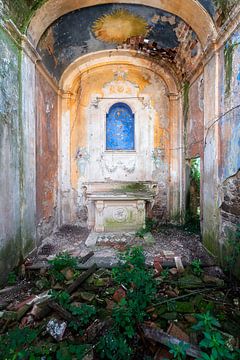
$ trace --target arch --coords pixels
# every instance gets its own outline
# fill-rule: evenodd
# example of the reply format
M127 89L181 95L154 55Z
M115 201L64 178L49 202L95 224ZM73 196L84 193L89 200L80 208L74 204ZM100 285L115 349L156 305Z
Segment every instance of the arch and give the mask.
M60 17L70 12L84 7L88 7L96 5L112 3L124 3L145 5L164 10L180 17L195 31L203 47L205 47L208 43L209 39L213 39L217 37L217 32L213 20L207 11L198 1L194 0L140 0L136 1L132 0L129 1L125 0L71 0L66 1L64 0L48 0L42 7L37 10L30 23L28 29L27 34L35 47L36 47L41 37L47 28L56 20Z
M122 150L135 150L135 136L134 115L130 106L125 103L121 102L117 102L112 105L106 115L106 150L115 150L113 151Z
M83 73L88 71L93 68L111 64L133 65L139 67L145 68L150 70L154 72L160 76L164 82L168 90L169 94L173 94L177 95L179 91L180 87L177 77L172 73L170 68L162 65L157 64L149 59L137 57L135 51L123 50L106 50L93 53L82 56L77 59L71 64L68 67L64 72L60 80L59 85L60 88L63 93L71 92L75 92L78 86L78 82L79 76Z
M72 132L71 120L75 122L75 114L78 104L79 85L82 76L88 79L88 72L90 73L99 67L113 65L129 65L137 67L140 72L141 69L147 69L157 76L165 84L166 94L169 98L169 106L168 110L169 120L169 131L172 135L168 142L171 148L178 147L182 147L183 141L183 133L181 132L183 120L181 109L180 83L172 68L165 62L158 64L150 58L141 57L137 55L136 51L122 50L107 50L82 56L77 59L66 69L61 78L59 84L60 88L59 97L59 150L60 168L59 172L61 192L68 195L61 197L61 204L60 223L73 222L72 212L66 211L71 206L71 202L75 195L73 189L77 189L80 183L76 179L74 187L72 181L74 172L75 160L75 150L71 153L70 141ZM154 125L154 111L150 99L146 93L146 97L139 99L135 113L134 100L129 97L123 100L125 104L130 106L135 116L135 149L139 149L140 144L149 144L147 149L149 158L151 158L151 152L154 147L154 137L147 138L147 141L142 141L141 133L139 131L139 124L140 114L146 114L142 116L147 119L147 113L149 116L149 121L143 121L145 128L141 127L142 134L147 134L149 130L145 129ZM174 195L176 187L182 189L181 185L183 177L181 168L183 152L167 152L165 156L169 156L169 173L171 177L171 182L169 186L169 207L172 213L179 211L183 211L179 202L179 197ZM88 107L83 109L90 116L92 130L101 122L95 122L100 110L100 116L102 121L106 121L105 115L111 108L113 101L119 101L119 98L109 99L102 99L100 103L96 101L98 94L94 92L93 99L89 98ZM102 139L101 146L101 150L104 156L100 158L99 164L103 164L104 168L108 167L107 173L114 171L110 159L114 156L134 157L131 151L122 153L118 151L113 154L104 150L105 137L104 139L105 128L101 127L100 131L97 131L97 136ZM126 170L131 179L135 179L132 171L135 167L135 163L131 162L127 166ZM151 174L152 161L144 162L145 174ZM91 136L92 132L91 129L88 133L92 146L96 143ZM96 180L95 173L91 178L91 182ZM89 224L94 224L93 218L90 218ZM99 181L99 174L97 170L97 176ZM71 111L72 106L76 107Z

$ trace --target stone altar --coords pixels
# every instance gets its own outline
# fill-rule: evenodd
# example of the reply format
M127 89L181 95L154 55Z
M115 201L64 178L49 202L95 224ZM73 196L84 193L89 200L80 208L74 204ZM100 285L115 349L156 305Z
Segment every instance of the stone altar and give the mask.
M145 221L147 208L153 200L153 194L150 192L144 192L138 193L110 191L108 192L94 192L88 195L89 211L89 227L96 232L134 231L136 231L145 226Z

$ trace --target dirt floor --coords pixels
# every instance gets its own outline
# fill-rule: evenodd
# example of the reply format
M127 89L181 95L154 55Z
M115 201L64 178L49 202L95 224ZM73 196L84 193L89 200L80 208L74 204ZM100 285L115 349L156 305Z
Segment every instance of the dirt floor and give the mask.
M209 253L202 244L200 240L200 235L195 234L176 228L163 228L157 231L152 231L153 239L136 237L134 233L115 234L107 233L100 235L100 240L95 245L88 247L85 244L89 234L87 229L65 226L51 236L45 239L42 244L33 260L36 261L47 259L61 252L67 251L74 256L84 256L91 248L96 255L103 256L107 254L113 254L114 257L117 251L124 251L127 246L140 245L144 247L146 259L149 259L149 265L153 264L153 260L155 256L161 256L163 251L169 251L174 253L174 256L180 256L183 262L187 264L191 263L195 259L200 259L202 263L205 267L215 265L216 261Z

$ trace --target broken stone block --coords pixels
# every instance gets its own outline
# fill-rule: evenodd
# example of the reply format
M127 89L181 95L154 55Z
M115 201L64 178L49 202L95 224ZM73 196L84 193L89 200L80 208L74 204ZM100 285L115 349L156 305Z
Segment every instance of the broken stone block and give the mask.
M178 286L181 288L187 288L189 289L201 287L203 286L203 283L201 279L193 275L185 275L185 276L179 279L178 282Z
M98 269L95 273L96 276L100 278L104 278L112 276L111 275L111 271L107 270L109 269L99 268L101 269Z
M32 300L28 301L27 304L28 305L40 304L46 301L51 298L51 292L48 290L40 294L35 296Z
M177 318L177 312L167 312L163 314L162 313L161 318L168 320L176 320Z
M185 272L184 271L184 267L182 263L181 257L180 256L176 256L174 259L175 261L176 267L179 273Z
M95 296L95 294L87 292L80 292L80 295L82 299L83 300L89 303L90 303L94 300Z
M175 257L175 253L172 251L163 250L163 252L162 252L164 257L167 259L173 259Z
M153 236L150 232L149 232L145 234L143 238L146 245L152 245L156 243L156 242Z
M94 279L94 286L99 287L103 287L108 285L109 283L109 278L96 278L98 279Z
M203 280L205 283L214 285L219 286L219 287L224 286L224 280L218 278L213 276L208 275L204 275Z
M172 268L169 270L170 274L174 276L178 274L178 269L176 268Z
M173 323L172 323L169 328L167 332L170 335L177 338L182 341L189 342L190 338L189 338L188 334L185 333L180 327Z
M67 323L62 321L60 321L56 319L51 319L48 323L46 329L51 336L57 341L61 341L63 338L67 325Z
M18 317L17 312L13 311L1 311L0 314L0 319L6 320L10 320L13 321L17 320Z

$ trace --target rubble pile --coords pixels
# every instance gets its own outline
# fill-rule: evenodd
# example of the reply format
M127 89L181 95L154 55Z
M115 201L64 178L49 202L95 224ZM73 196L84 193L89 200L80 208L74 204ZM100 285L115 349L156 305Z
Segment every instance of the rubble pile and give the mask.
M112 269L99 268L94 263L87 269L83 270L81 265L94 256L92 251L83 257L74 257L65 252L58 255L42 267L27 262L21 268L20 274L23 279L16 285L6 287L0 290L0 359L59 359L63 360L72 359L155 359L240 359L239 347L240 333L240 297L239 288L229 286L220 268L203 269L201 261L197 259L185 267L180 257L169 251L163 251L156 255L152 267L145 265L144 250L139 247L132 247L120 255L118 265ZM213 346L207 343L207 339L211 342L213 334L219 334Z

